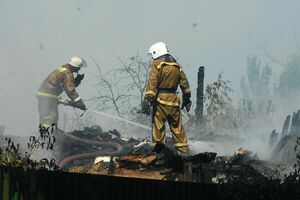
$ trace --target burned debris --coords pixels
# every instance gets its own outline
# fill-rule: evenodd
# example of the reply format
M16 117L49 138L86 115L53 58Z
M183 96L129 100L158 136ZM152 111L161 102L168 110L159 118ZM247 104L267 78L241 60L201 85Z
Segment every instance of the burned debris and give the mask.
M94 128L86 128L80 132L78 130L68 134L63 143L64 152L61 159L60 166L64 171L98 174L106 174L110 175L163 180L183 181L209 183L221 183L247 177L250 179L256 177L266 178L274 175L275 171L271 164L259 160L256 154L241 148L237 149L233 156L218 156L213 152L208 152L200 153L183 158L178 155L171 145L172 140L169 139L166 145L161 144L155 147L154 150L150 147L150 142L146 139L142 139L130 138L125 140L120 133L116 130L105 132L99 131L102 129L93 127ZM118 143L120 150L117 151L113 146L109 146L114 142Z
M250 180L259 177L263 179L278 176L276 173L278 163L263 161L258 158L257 154L241 147L234 152L232 150L232 156L220 156L213 152L205 152L203 153L195 152L189 156L183 157L179 155L173 147L172 139L166 138L166 144L157 144L153 149L148 138L127 138L117 130L103 131L100 126L93 126L91 127L86 127L82 130L77 130L67 133L62 131L59 133L62 143L58 145L60 153L59 157L61 169L72 172L81 172L145 178L152 178L162 180L171 180L210 183L221 183L228 182L245 178ZM228 142L233 141L240 142L241 138L229 134L222 135L217 132L225 128L237 129L237 125L233 122L229 120L232 124L220 124L220 119L229 118L226 114L227 110L220 110L223 104L228 106L230 117L234 116L236 113L229 105L231 100L228 94L232 90L222 78L222 74L220 74L217 81L207 87L208 91L215 91L210 93L213 105L207 104L211 108L211 113L203 113L204 100L211 98L208 96L204 97L204 67L200 67L198 75L197 104L195 116L190 116L185 125L189 131L197 132L192 138L198 140L220 142ZM288 116L282 131L282 137L278 143L279 134L273 129L269 139L269 148L274 148L273 155L285 148L287 141L295 141L295 138L291 139L290 130L297 133L297 116L294 114L291 126L289 121L290 117ZM214 120L213 125L220 125L217 130L203 125L213 121L208 121L209 116ZM224 95L223 101L217 100ZM200 134L197 130L202 130ZM276 161L275 157L272 161Z

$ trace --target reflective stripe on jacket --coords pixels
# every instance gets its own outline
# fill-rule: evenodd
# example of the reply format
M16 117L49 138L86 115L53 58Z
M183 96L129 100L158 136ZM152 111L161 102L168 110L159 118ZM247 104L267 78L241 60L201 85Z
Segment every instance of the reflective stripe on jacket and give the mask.
M58 98L59 95L64 91L65 91L69 98L74 101L80 99L80 98L76 90L73 73L67 66L62 66L50 73L47 78L43 81L38 91L37 96L41 96L53 98Z

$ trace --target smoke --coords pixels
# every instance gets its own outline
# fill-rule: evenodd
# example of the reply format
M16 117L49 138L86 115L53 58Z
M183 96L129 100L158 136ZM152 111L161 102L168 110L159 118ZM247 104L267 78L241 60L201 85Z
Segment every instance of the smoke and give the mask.
M36 101L35 94L40 84L50 72L59 66L65 64L71 56L81 56L87 60L88 68L84 72L86 76L78 90L79 94L85 99L92 97L95 92L94 88L96 69L90 57L94 56L105 72L119 64L116 55L125 60L139 50L142 56L146 56L148 47L153 43L159 41L165 41L169 46L170 50L183 66L187 75L190 80L193 91L195 92L197 67L201 65L207 66L206 80L211 80L221 71L230 71L228 79L233 81L233 89L238 87L236 83L241 72L247 55L261 52L256 43L261 41L268 46L273 55L283 57L287 51L291 51L290 39L292 36L290 28L295 28L295 33L299 33L298 16L299 3L293 2L293 4L281 1L264 1L256 0L249 2L234 1L223 3L204 0L200 1L193 1L188 4L181 1L170 3L156 0L149 2L140 1L120 2L111 1L103 2L92 0L87 2L67 0L38 1L34 0L18 1L2 0L0 4L0 21L1 25L0 38L0 125L6 125L5 134L16 135L31 135L37 132L38 126L37 99ZM161 10L173 10L169 14L162 19ZM197 23L197 30L190 28ZM156 5L160 5L160 9L152 9ZM68 110L69 115L73 115L73 110ZM168 22L168 26L160 21ZM87 102L89 108L93 106ZM62 112L59 117L64 117ZM96 122L101 123L102 119Z
M257 155L258 159L266 160L270 157L273 147L269 145L269 139L272 128L270 127L264 127L260 124L256 122L256 126L250 127L243 127L238 130L227 130L223 132L220 132L214 135L208 136L204 139L200 140L189 140L189 142L192 154L203 152L216 152L218 156L230 156L234 155L235 151L241 147Z
M292 161L286 164L293 164L296 159L293 149L296 143L297 137L290 137L295 141L286 141L288 142L281 151L280 154L275 155L277 160L270 160L274 149L276 145L283 136L282 131L285 119L289 115L293 116L299 109L300 91L296 91L286 96L272 97L275 103L275 108L273 112L268 115L258 112L254 117L250 118L242 123L237 124L237 128L231 129L224 129L211 134L213 135L208 134L199 141L194 139L196 134L200 134L193 132L189 133L191 139L189 142L193 154L201 152L215 152L220 156L232 156L237 149L241 147L256 154L259 159L280 162L284 160ZM275 144L271 145L270 140L271 133L274 129L278 135L278 139ZM269 97L265 99L259 99L263 101L268 101Z

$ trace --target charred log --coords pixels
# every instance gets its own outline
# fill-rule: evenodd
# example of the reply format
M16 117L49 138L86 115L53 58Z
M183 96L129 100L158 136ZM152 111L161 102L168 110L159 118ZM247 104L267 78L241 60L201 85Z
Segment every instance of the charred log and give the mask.
M297 111L297 112L293 114L291 127L290 132L291 135L295 136L300 135L300 110Z
M278 132L277 134L276 129L275 129L271 132L269 140L269 145L271 148L274 147L278 140Z
M284 136L288 134L290 123L290 117L292 116L288 115L285 120L283 127L281 136L283 137Z
M196 127L198 130L202 128L203 124L203 115L204 97L204 66L200 66L199 68L198 75L198 84L197 88L196 105L195 113L196 119Z

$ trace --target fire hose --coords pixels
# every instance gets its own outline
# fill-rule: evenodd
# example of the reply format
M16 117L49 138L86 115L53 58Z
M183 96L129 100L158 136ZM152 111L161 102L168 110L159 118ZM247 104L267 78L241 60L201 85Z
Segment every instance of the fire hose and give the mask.
M67 164L72 161L76 160L80 160L100 156L113 156L119 154L123 151L125 147L115 142L102 142L91 140L83 139L73 135L69 133L63 132L64 136L66 136L70 138L79 142L84 143L89 145L98 146L106 148L111 148L115 150L111 151L113 150L104 150L100 152L85 153L74 155L68 157L63 159L59 164L60 168L62 168ZM105 113L98 111L92 110L88 110L88 111L120 121L148 130L151 130L151 128L147 126L128 120ZM64 100L60 98L59 97L58 103L66 106L70 106L76 108L76 103L75 105L72 101Z
M93 158L99 156L104 156L102 155L109 156L114 156L120 153L124 150L124 147L121 145L115 142L100 142L92 140L84 139L80 138L69 133L63 132L64 136L66 136L72 139L82 143L89 144L87 145L99 146L103 148L111 148L115 150L104 150L100 152L84 153L70 156L65 158L59 163L59 167L62 168L67 164L72 161L76 160L80 160L84 159Z

